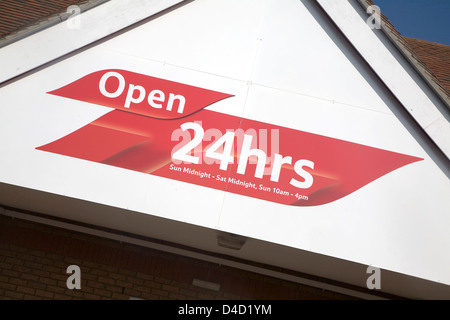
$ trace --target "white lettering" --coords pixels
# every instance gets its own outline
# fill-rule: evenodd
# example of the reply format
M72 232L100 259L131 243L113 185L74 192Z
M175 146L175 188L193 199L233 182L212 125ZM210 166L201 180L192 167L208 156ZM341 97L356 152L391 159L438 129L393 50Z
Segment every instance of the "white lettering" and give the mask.
M270 180L276 182L278 182L282 165L285 164L291 164L292 162L292 157L289 156L285 157L279 154L275 154L274 157L274 161L271 176Z
M123 76L119 73L115 72L106 72L102 77L99 82L99 89L102 94L106 97L111 98L115 98L119 96L123 93L125 86L125 80ZM106 84L107 80L111 77L116 77L119 81L119 85L116 91L112 93L108 92L106 89Z
M180 95L174 95L172 92L169 96L169 100L167 106L167 110L170 111L172 110L173 104L175 100L178 100L178 108L177 112L179 113L183 113L184 108L185 104L185 100L184 96Z
M160 90L155 90L151 91L148 97L148 103L154 108L158 108L158 109L162 108L162 103L157 103L154 101L160 102L164 102L165 98L165 93Z
M255 177L259 178L263 177L266 160L266 156L265 152L259 149L251 149L252 138L253 139L252 135L245 134L244 139L238 165L237 173L241 174L245 174L247 164L250 156L255 156L258 158L256 171L255 172Z
M172 109L176 108L176 112L182 114L184 111L186 99L183 95L171 93L166 93L158 89L154 89L148 93L147 101L149 106L158 109L162 109L164 108L168 111L172 111ZM116 98L122 95L125 89L126 83L124 76L117 72L112 71L110 72L106 72L101 78L99 82L99 89L102 95L108 98ZM130 108L134 104L138 104L144 101L147 94L146 88L140 85L132 84L128 84L128 89L124 104L124 108ZM117 89L111 92L106 89L107 82L111 78L116 78L119 83ZM168 99L165 98L168 94ZM111 91L111 85L109 87Z
M125 108L129 108L131 103L139 103L143 101L145 97L145 90L142 86L130 84L124 106ZM134 98L134 94L135 90L138 90L139 92L139 96L136 98Z
M303 169L303 166L310 167L308 168L314 169L314 162L307 160L302 159L297 161L294 166L294 169L297 174L303 178L305 178L303 182L297 180L293 178L291 179L290 184L298 188L306 189L311 187L313 183L313 176L308 172Z

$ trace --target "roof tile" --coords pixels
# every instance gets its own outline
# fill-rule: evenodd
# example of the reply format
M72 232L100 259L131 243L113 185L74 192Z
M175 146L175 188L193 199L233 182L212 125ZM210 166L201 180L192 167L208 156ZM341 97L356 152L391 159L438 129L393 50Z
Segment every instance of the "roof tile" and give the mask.
M52 16L65 12L70 5L78 5L87 1L86 0L82 1L70 0L55 0L51 1L33 0L18 0L14 1L6 0L0 0L0 39L12 34L28 26L35 24Z

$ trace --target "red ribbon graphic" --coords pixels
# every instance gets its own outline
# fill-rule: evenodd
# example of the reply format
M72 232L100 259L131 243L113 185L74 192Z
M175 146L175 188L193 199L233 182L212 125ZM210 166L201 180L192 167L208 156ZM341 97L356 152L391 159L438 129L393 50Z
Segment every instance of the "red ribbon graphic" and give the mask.
M204 108L213 103L232 96L227 94L157 78L124 70L115 69L93 72L92 73L63 87L47 93L59 96L96 104L160 119L174 119L183 117L194 113ZM178 111L180 104L184 105L182 113ZM169 112L167 108L171 109Z
M248 119L241 118L204 109L208 105L231 96L226 94L121 70L106 70L93 73L51 93L61 96L111 107L115 109L72 133L37 149L141 172L278 203L299 206L312 206L325 204L341 198L392 171L406 165L424 159L367 146ZM199 163L177 163L172 157L172 153L191 140L182 137L192 137L193 131L180 129L184 123L198 123L205 133L214 132L216 136L203 139L188 154L199 158ZM225 169L220 167L220 161L211 161L205 154L209 146L226 133L234 130L233 159ZM265 174L259 178L256 173L258 157L250 157L244 171L239 173L240 152L244 133L253 137L251 148L261 150L267 156ZM167 111L170 92L175 96L183 96L185 103L182 115L175 109L175 104ZM260 147L263 141L261 133L276 133L278 137L276 146L272 144ZM277 170L273 164L275 152L284 161ZM103 88L99 84L108 71L110 75ZM295 165L300 159L314 164L306 166ZM149 101L161 103L162 108L153 108ZM159 90L163 95L147 96L153 90ZM304 188L296 187L292 180L298 181ZM304 184L307 177L311 178L311 185ZM271 172L278 170L279 174L276 178ZM104 97L104 92L117 97ZM140 101L143 90L146 98ZM127 106L127 99L134 101ZM130 87L135 95L129 95ZM120 82L124 83L122 93ZM145 89L136 89L137 85Z

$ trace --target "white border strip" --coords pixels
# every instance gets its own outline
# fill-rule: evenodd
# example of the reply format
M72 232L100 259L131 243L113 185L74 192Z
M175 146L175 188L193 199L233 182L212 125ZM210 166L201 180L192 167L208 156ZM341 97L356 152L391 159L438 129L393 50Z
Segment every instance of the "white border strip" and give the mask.
M43 224L100 237L108 239L131 244L174 254L192 258L247 271L256 273L292 282L325 290L367 300L389 300L382 297L361 292L321 282L279 272L234 261L229 260L170 246L131 237L116 234L91 228L76 225L68 223L40 217L5 209L0 207L0 214L6 216Z
M111 0L80 14L75 18L79 19L76 28L70 19L55 25L4 47L0 49L0 83L4 82L51 61L100 39L182 2L186 0Z
M436 106L425 93L425 88L419 85L402 66L399 62L398 57L394 56L378 38L375 33L376 30L372 30L366 22L351 5L350 0L345 1L327 0L316 0L327 14L351 43L412 116L436 144L446 156L450 159L450 124L441 113ZM419 73L416 77L420 78ZM439 101L434 103L443 103ZM443 109L447 106L441 106ZM415 71L412 66L411 69Z

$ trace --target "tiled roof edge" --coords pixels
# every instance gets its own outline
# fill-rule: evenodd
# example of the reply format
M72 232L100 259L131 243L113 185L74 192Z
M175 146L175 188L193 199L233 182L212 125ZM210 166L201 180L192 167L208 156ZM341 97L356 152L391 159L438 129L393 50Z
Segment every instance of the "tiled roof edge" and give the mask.
M411 64L422 77L430 86L433 90L442 100L448 109L450 109L450 92L442 85L434 74L429 68L409 46L403 36L397 31L392 23L381 13L381 29ZM365 10L370 6L377 5L371 0L358 0Z
M72 15L65 11L64 12L44 18L36 23L28 26L19 30L0 39L0 48L4 47L12 43L20 40L29 36L59 23L67 20ZM76 4L80 9L80 13L81 13L86 11L111 0L87 0Z

